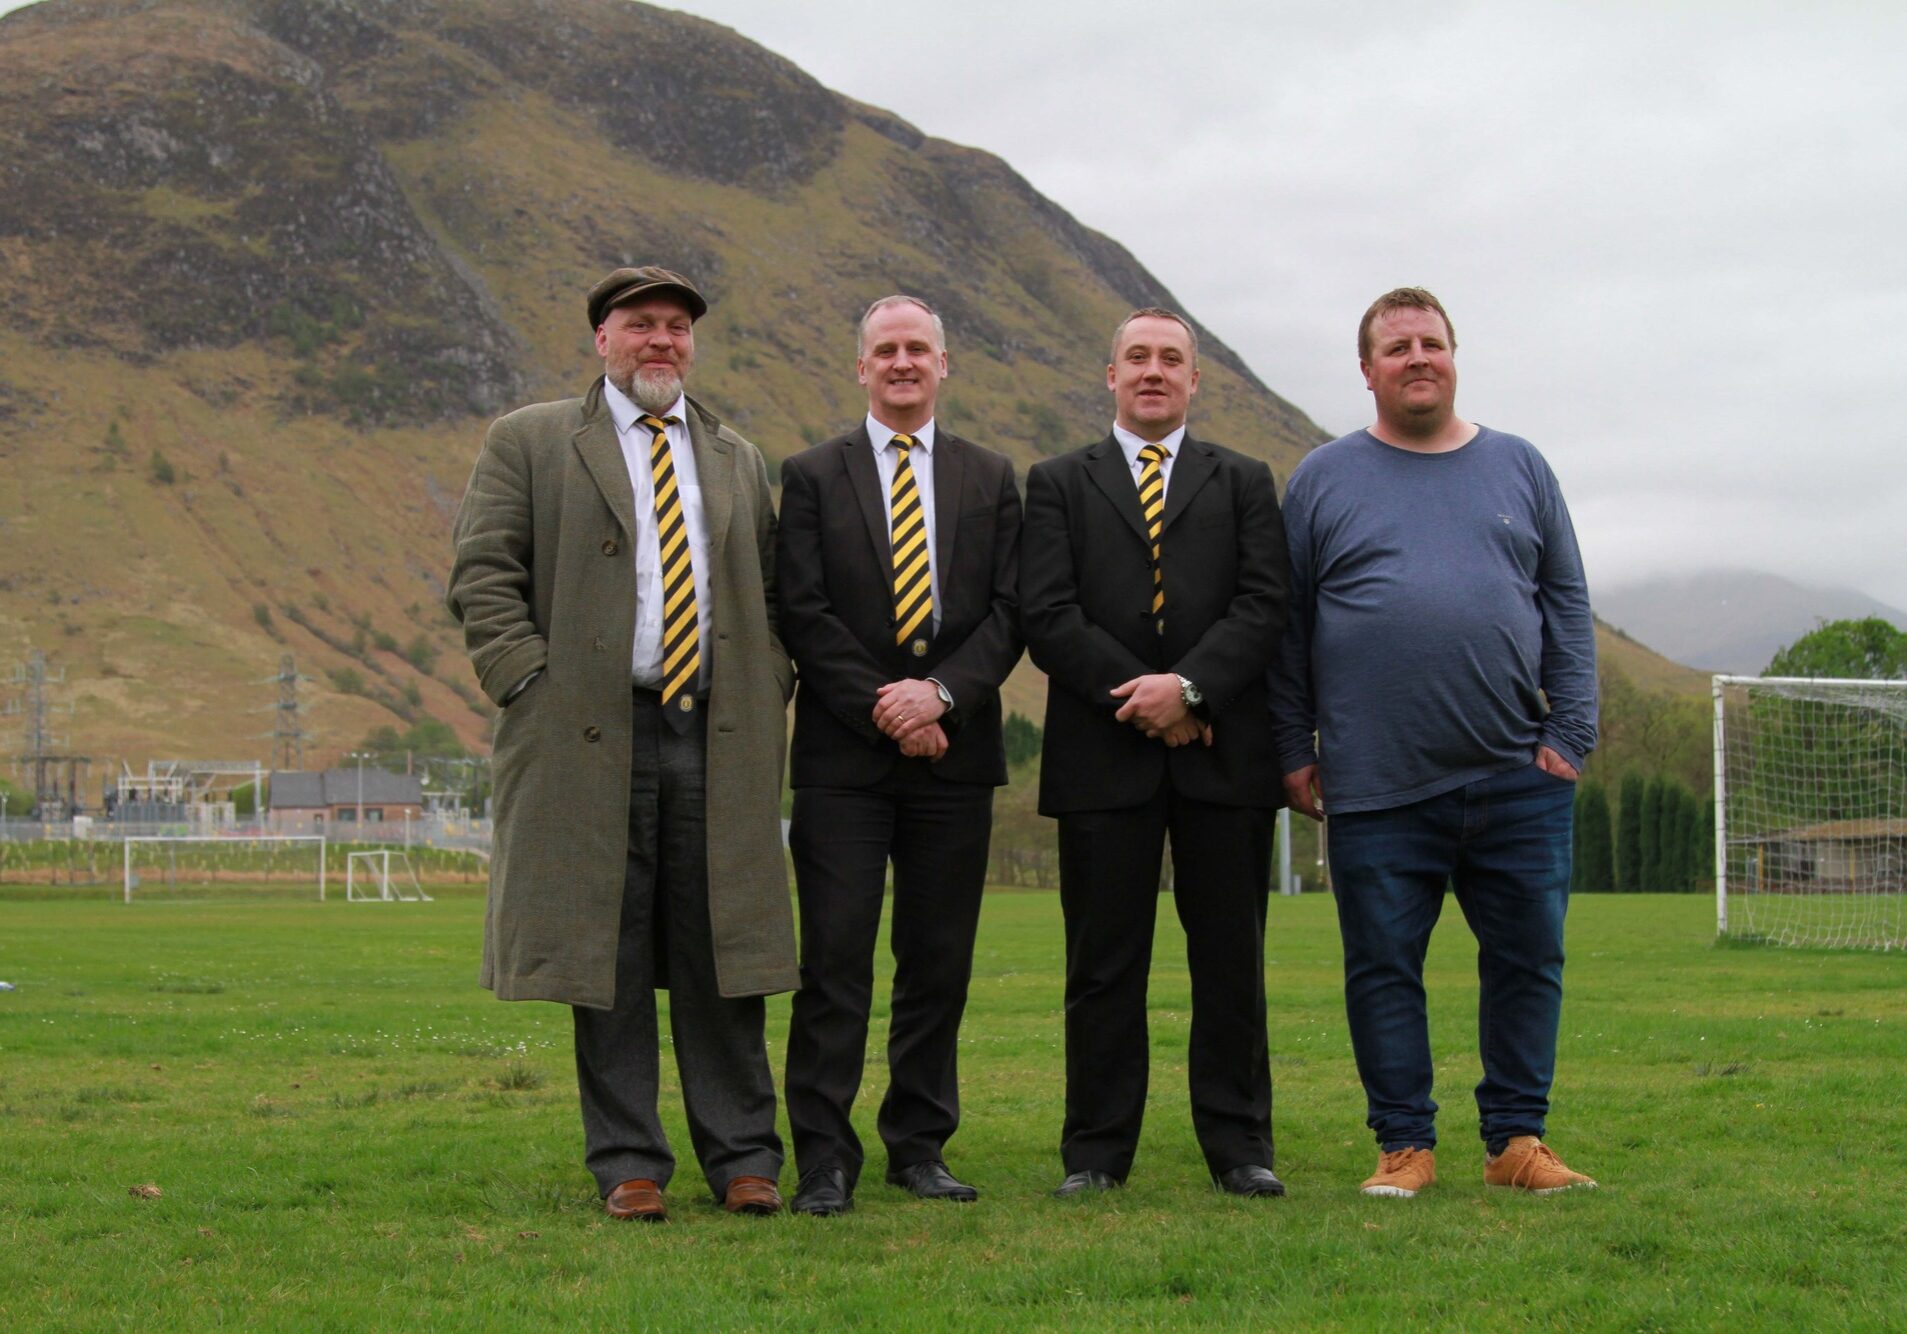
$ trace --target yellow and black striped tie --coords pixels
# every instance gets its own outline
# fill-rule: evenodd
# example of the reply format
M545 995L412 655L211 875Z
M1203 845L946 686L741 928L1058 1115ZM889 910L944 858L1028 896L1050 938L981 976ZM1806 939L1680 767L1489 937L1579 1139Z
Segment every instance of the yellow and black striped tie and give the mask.
M663 657L662 703L669 716L685 719L692 714L700 667L698 612L691 550L667 432L679 419L644 415L639 421L652 431L651 468L663 590L662 627Z
M933 609L930 564L923 509L910 460L911 450L918 442L906 434L897 434L891 438L898 455L890 492L891 535L896 644L910 649L915 656L925 656L927 631Z
M1148 444L1141 448L1138 456L1142 463L1138 486L1140 500L1150 544L1153 587L1151 610L1159 633L1163 633L1164 590L1161 557L1161 541L1165 488L1162 465L1169 453L1161 444Z

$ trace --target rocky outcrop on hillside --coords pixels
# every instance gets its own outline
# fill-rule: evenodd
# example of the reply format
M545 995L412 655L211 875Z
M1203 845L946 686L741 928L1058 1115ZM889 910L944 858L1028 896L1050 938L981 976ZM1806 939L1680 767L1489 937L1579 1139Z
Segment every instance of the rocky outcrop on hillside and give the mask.
M361 422L405 421L492 410L520 391L515 340L496 302L425 231L363 122L337 101L325 66L250 24L191 7L78 6L70 17L56 3L24 12L0 32L0 116L17 131L6 169L12 184L0 206L0 245L9 242L31 262L6 283L4 314L11 325L53 346L96 346L137 361L183 348L227 348L258 340L283 342L300 362L286 401L335 411ZM418 318L447 308L473 311L477 319Z
M32 263L0 292L9 324L55 346L98 346L135 359L178 349L278 340L299 360L287 406L340 413L357 424L413 421L493 411L523 393L521 337L479 271L423 224L387 153L446 131L488 102L525 100L586 123L610 150L638 157L663 173L774 195L806 185L842 152L849 122L870 126L915 159L896 168L902 230L953 269L998 239L970 202L991 192L1005 197L1049 243L1128 305L1171 303L1170 295L1121 245L1080 226L996 158L933 141L902 120L831 93L790 63L712 23L619 0L484 0L474 3L399 0L48 0L0 23L0 113L17 131L5 165L12 187L0 204L0 241L13 241ZM941 296L983 346L1003 354L1059 355L1044 342L1024 346L989 318L987 301L953 287ZM660 227L647 244L719 283L721 263L713 248ZM1255 387L1265 388L1210 331L1202 330L1212 356ZM1031 296L1053 278L1034 257L1018 272ZM598 266L636 257L612 243L590 257Z

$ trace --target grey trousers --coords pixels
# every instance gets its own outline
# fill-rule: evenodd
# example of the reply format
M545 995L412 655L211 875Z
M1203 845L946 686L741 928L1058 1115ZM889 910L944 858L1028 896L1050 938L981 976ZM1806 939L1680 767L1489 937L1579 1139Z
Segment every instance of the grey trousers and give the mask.
M635 696L627 859L618 950L615 1004L610 1010L573 1007L577 1069L588 1166L603 1196L624 1180L646 1177L666 1186L676 1163L657 1113L659 1070L656 990L666 969L670 1025L693 1148L710 1188L719 1200L736 1175L778 1177L784 1154L775 1126L776 1101L764 1040L765 1004L762 998L722 998L717 991L707 893L705 795L705 710L683 735L668 726L651 694Z

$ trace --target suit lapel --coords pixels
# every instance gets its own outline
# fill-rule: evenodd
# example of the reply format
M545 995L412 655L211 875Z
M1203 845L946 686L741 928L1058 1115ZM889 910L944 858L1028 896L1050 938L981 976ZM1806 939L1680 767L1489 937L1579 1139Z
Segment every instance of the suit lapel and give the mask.
M603 398L603 381L599 379L586 395L582 406L583 424L573 437L574 446L630 543L634 543L637 530L634 508L634 494L626 460L618 441L613 420Z
M1115 510L1124 517L1133 534L1149 548L1150 544L1136 486L1124 453L1114 438L1109 436L1089 449L1087 459L1088 475L1104 494Z
M1179 458L1174 461L1162 523L1162 531L1169 531L1174 522L1186 509L1197 492L1216 472L1217 460L1210 447L1193 439L1188 433L1182 440Z
M864 423L848 435L841 445L842 463L862 512L878 568L884 580L891 578L891 549L887 526L887 502L882 493L879 475L869 436Z
M736 459L733 447L720 437L718 423L706 418L702 409L691 400L686 415L697 471L702 503L703 520L712 560L723 549L730 522L735 488L734 473Z
M938 572L941 595L944 600L953 584L951 577L954 538L958 523L964 470L964 450L962 442L941 430L937 435L932 462L935 497L935 568ZM936 609L942 622L946 620L947 608L943 604Z

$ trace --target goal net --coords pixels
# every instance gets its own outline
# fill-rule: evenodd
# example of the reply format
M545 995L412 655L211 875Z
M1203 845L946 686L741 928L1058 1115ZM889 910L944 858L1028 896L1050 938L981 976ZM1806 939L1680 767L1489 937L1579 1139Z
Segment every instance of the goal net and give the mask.
M1713 683L1715 752L1717 903L1718 931L1725 936L1790 945L1887 949L1907 947L1907 682L1716 676Z
M349 852L346 859L347 901L434 901L423 890L407 853L392 848Z
M139 897L204 897L227 893L325 898L325 838L321 836L260 836L244 837L198 836L133 836L123 839L123 898L128 903Z

